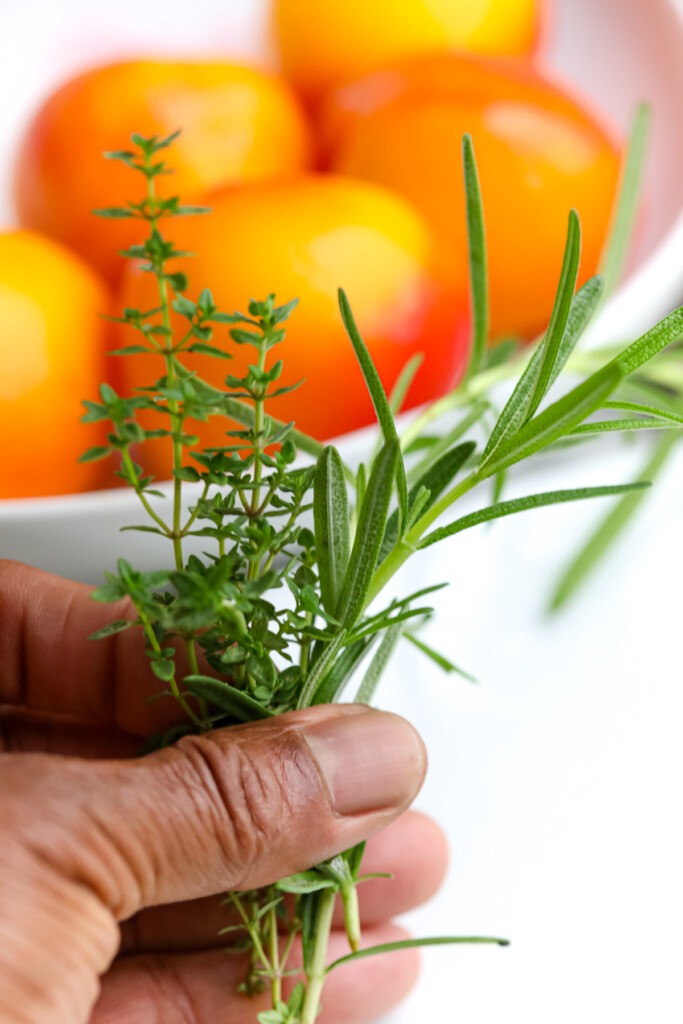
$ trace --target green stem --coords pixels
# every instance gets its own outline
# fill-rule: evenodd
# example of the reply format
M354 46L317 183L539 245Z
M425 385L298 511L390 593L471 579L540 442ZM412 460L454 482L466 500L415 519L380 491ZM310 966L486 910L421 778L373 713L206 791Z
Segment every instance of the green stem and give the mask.
M201 502L205 500L208 495L210 488L210 484L206 483L195 508L188 519L181 531L181 536L186 536L199 515L200 507Z
M346 932L351 950L355 952L359 949L361 938L361 927L359 907L357 888L355 882L349 884L343 885L341 889L341 897L343 906Z
M130 476L131 480L135 481L134 486L135 491L143 506L150 517L162 529L166 536L171 537L171 532L168 526L165 522L153 509L144 494L139 484L139 479L135 470L135 467L128 448L122 449L122 458Z
M276 907L272 906L269 911L269 921L270 957L272 970L271 981L271 992L273 1009L277 1008L277 1003L282 1000L282 980L280 959L279 952L279 942ZM274 894L274 890L270 890L270 898L272 899Z
M260 508L260 484L262 472L261 456L263 447L262 440L262 435L264 427L264 397L254 398L254 430L255 434L254 451L255 458L254 465L254 486L251 505L253 515L257 515ZM267 348L264 340L259 347L258 368L260 373L264 373L267 354Z
M368 607L402 566L417 549L418 542L429 527L446 509L481 481L477 474L473 472L447 493L426 512L401 540L399 540L376 571L367 595L364 608Z
M171 387L176 381L174 363L173 344L167 283L164 271L164 263L155 260L153 265L160 301L163 325L168 333L164 334L164 346L163 351L168 383ZM174 476L173 497L173 522L172 535L176 568L182 570L183 566L181 512L182 481ZM180 440L183 423L183 417L177 399L168 399L168 406L171 417L173 437L173 467L174 471L182 467L182 446ZM150 174L148 182L149 221L152 231L157 231L156 196L154 178Z
M192 709L187 702L176 681L175 672L169 681L172 693L179 703L188 717L194 725L201 728L203 724L201 720ZM148 618L140 608L136 606L140 620L150 644L154 651L160 655L161 649L151 624Z
M258 929L254 927L253 921L248 916L245 911L241 901L237 894L231 892L228 894L233 904L237 910L244 924L251 939L255 952L261 961L266 972L270 972L271 966L269 959L265 952L258 933Z
M332 925L332 919L336 894L331 888L322 891L319 904L315 934L315 941L310 966L307 971L308 985L301 1018L301 1024L314 1024L320 1005L320 1000L326 977L326 967L328 943Z

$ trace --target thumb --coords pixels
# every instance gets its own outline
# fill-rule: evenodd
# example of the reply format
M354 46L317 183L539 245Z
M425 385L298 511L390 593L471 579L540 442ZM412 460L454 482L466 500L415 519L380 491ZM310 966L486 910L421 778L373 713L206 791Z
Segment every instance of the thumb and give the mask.
M306 868L369 837L399 815L413 799L423 782L427 759L421 739L405 719L360 705L322 706L200 736L185 737L173 747L133 762L82 762L69 759L31 758L46 765L42 780L31 795L24 828L30 832L29 846L64 874L86 885L120 921L148 905L185 900L233 889L252 889Z

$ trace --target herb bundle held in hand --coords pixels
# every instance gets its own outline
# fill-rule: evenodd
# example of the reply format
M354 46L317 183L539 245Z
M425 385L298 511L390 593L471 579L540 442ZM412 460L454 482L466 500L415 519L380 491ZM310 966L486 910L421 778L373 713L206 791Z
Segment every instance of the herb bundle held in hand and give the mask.
M138 618L112 621L95 638L134 628L143 630L151 669L162 685L161 695L179 702L186 720L149 744L149 749L168 746L185 736L308 710L337 701L365 664L354 699L368 705L397 645L410 641L443 667L455 668L418 638L417 629L433 612L425 602L435 585L405 596L392 593L389 586L397 570L420 550L485 521L545 505L625 492L646 484L614 485L551 492L503 501L443 523L443 517L461 496L509 469L560 439L608 427L583 421L605 406L621 381L683 332L683 312L678 310L551 405L545 399L601 299L602 280L594 277L575 293L580 255L580 224L572 210L558 291L549 327L481 450L465 436L484 411L477 399L445 441L422 446L399 436L393 417L417 367L410 364L388 399L342 290L339 294L340 313L375 407L383 444L368 462L352 473L333 446L326 447L274 418L282 362L273 356L274 349L286 358L286 322L297 302L276 306L274 296L251 302L246 313L217 310L208 289L191 302L185 277L168 269L176 250L160 229L165 218L206 211L156 197L155 178L166 170L160 153L174 140L133 136L134 151L109 154L143 174L148 191L141 203L97 212L104 216L135 217L149 222L149 238L124 253L156 277L160 301L154 311L125 310L122 319L140 334L139 343L118 353L158 352L160 377L134 397L121 397L103 384L100 402L87 402L86 420L110 420L109 446L86 452L85 460L119 453L119 475L134 488L150 520L139 528L168 538L173 557L168 571L142 573L123 560L94 596L100 602L131 600ZM261 1024L312 1024L319 1012L325 980L338 965L408 944L504 941L490 938L446 937L362 948L356 885L363 880L363 848L349 829L349 849L319 863L326 845L312 833L309 858L297 875L256 879L260 888L232 892L225 898L238 917L228 930L233 945L250 953L245 992L270 991L272 1008L258 1015ZM488 314L483 216L471 140L464 139L474 325L469 381L484 365ZM225 390L217 390L183 367L183 354L196 352L229 360L231 345L252 346L255 356L244 377L225 376ZM167 515L133 453L151 439L165 438L173 452L173 498ZM197 451L191 424L211 416L226 417L226 446ZM337 896L343 909L349 952L328 964L328 944ZM301 944L304 971L293 969L295 987L282 991L296 945ZM648 409L642 425L676 426L664 411ZM183 482L193 483L198 496L189 514L183 514ZM202 537L205 556L185 556L185 539ZM184 332L173 332L171 310L185 320ZM336 776L332 788L343 803L344 778ZM147 429L150 413L156 413L159 427Z

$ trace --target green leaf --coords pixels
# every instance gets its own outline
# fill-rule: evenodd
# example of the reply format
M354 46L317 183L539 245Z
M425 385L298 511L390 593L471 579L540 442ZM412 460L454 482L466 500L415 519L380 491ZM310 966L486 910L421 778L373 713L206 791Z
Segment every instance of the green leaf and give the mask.
M479 178L471 134L465 134L462 139L462 158L465 188L469 267L469 278L472 314L472 344L467 374L468 378L483 368L489 331L489 306L486 238L482 199Z
M670 410L630 401L616 400L605 402L603 406L604 409L610 409L633 412L661 419L676 424L683 424L683 416L676 413Z
M592 487L547 492L503 502L475 512L463 517L448 525L434 530L419 542L419 547L424 548L472 527L519 512L551 505L619 494L649 486L646 482Z
M616 388L625 375L620 367L613 362L605 366L527 423L513 436L504 441L488 462L477 471L483 479L533 454L564 435L598 408Z
M169 533L158 528L146 525L130 525L128 526L121 527L119 532L125 532L130 531L152 533L167 537L169 537ZM145 494L153 493L155 492L145 491Z
M651 117L650 104L642 103L636 107L631 128L615 204L607 237L601 258L601 273L605 281L605 296L610 296L619 282L627 256L640 201L641 188Z
M550 389L564 367L574 348L586 329L599 305L604 292L604 282L600 276L594 276L587 281L573 297L566 325L558 351L546 388L546 394Z
M92 633L88 638L91 640L100 640L127 630L136 623L128 620L116 620L106 626Z
M173 679L175 672L175 666L173 661L169 659L152 660L150 664L152 671L156 677L165 682L169 682Z
M530 419L538 408L549 386L567 323L577 281L581 250L581 224L576 210L570 209L567 236L560 277L548 329L543 342L541 360L533 386L529 396L525 419Z
M373 698L382 675L398 644L404 628L403 623L398 623L389 627L386 631L375 654L370 663L354 700L358 703L370 704Z
M342 630L336 636L325 648L311 669L301 690L297 703L297 709L301 709L311 705L315 695L323 682L346 638L346 631Z
M378 373L367 348L356 326L348 299L344 291L339 289L339 304L345 329L352 344L366 383L385 442L385 446L394 441L398 444L398 435L389 403ZM405 468L399 445L398 450L397 477L398 498L401 521L405 523L408 511L408 495Z
M215 397L218 406L226 415L247 427L254 427L254 412L253 407L214 388L202 381L199 389L206 394ZM292 429L289 435L297 449L317 459L324 450L324 444L309 435L305 434L298 430ZM282 429L286 426L284 422L270 415L269 419L276 429ZM353 475L346 469L345 474L350 482L354 482Z
M297 873L281 880L277 882L275 887L279 890L283 892L295 894L307 894L319 891L323 889L336 889L337 887L333 880L322 876L315 870L310 870Z
M106 458L111 452L111 447L97 446L89 449L80 456L77 461L81 463L96 461Z
M231 359L233 358L231 354L217 347L201 342L195 342L188 347L187 351L193 353L202 354L223 359Z
M538 346L520 377L512 393L495 424L481 458L478 469L482 470L505 441L515 434L523 424L530 397L533 389L542 357L542 346Z
M334 615L337 607L343 582L348 567L350 548L348 497L342 460L336 448L328 446L318 460L316 466L313 503L316 547L323 605L329 614Z
M428 616L432 614L434 609L430 607L421 607L414 609L410 609L398 612L395 614L386 613L369 622L368 624L360 623L356 632L354 632L349 642L354 642L359 639L369 636L398 624L403 623L411 619Z
M258 1024L286 1024L285 1016L278 1010L271 1010L263 1011L257 1014L257 1018Z
M373 468L360 511L356 535L335 615L345 629L351 628L360 616L368 593L380 551L400 455L398 440L393 440L385 445L379 454Z
M196 468L191 466L183 466L173 470L173 477L179 480L189 482L196 482L201 479L200 475Z
M641 486L624 494L601 522L584 547L565 569L555 590L550 604L551 610L558 610L569 600L614 545L635 515L647 493L647 489ZM656 448L652 457L638 476L652 483L665 465L673 446L678 439L675 435L668 434L663 436Z
M133 211L129 209L120 207L111 207L107 208L92 209L92 213L96 216L109 219L127 219L135 217L135 215Z
M137 354L148 354L155 349L141 345L131 345L125 347L109 351L106 355L113 356L125 356Z
M298 1019L303 1008L306 992L305 986L303 982L298 982L289 997L287 1005L288 1009L293 1020Z
M314 694L311 704L316 705L337 702L356 669L366 654L372 643L372 639L362 638L344 647L335 662Z
M407 640L433 661L443 670L448 673L454 672L470 682L476 684L478 680L428 645L414 634L407 631L404 635Z
M301 938L304 970L308 970L314 955L318 919L321 897L321 893L314 893L302 897L300 901L300 913L302 928Z
M613 362L618 365L624 377L632 373L651 359L672 342L680 338L683 333L683 307L679 307L643 335L619 354Z
M366 948L339 958L331 963L327 969L328 973L343 964L348 963L367 957L405 949L444 945L463 944L492 944L500 946L507 946L511 943L507 939L491 937L469 936L455 937L451 936L417 939L410 939L387 943Z
M211 213L212 208L207 206L191 205L184 204L176 207L173 214L175 216L179 216L202 215Z
M226 682L202 675L191 675L183 678L183 684L188 691L199 698L207 701L241 721L245 722L254 721L272 716L273 712L255 700L246 693L232 686Z
M400 412L408 392L424 360L424 353L416 353L408 360L402 369L392 389L389 399L389 404L392 415L396 416Z
M357 879L361 866L366 846L366 841L362 841L345 853L344 856L347 862L352 879Z
M657 417L649 417L647 418L623 419L616 419L604 421L595 421L579 425L571 430L567 436L576 436L588 434L605 433L619 431L630 431L642 429L657 429L662 430L683 428L683 419L679 422L673 422Z
M480 470L484 467L500 446L516 433L528 418L528 411L546 348L542 344L534 353L522 374L491 434L480 463ZM564 366L581 335L587 326L599 302L603 286L600 277L593 277L573 297L562 337L546 383L544 395L549 390Z

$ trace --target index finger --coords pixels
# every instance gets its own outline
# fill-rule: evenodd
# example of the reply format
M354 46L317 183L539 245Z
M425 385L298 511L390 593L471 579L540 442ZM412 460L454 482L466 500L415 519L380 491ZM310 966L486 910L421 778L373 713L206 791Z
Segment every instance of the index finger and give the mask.
M107 723L143 737L184 719L183 713L171 699L163 699L147 705L147 699L158 693L164 685L151 673L141 629L130 629L101 640L91 641L88 636L117 619L135 620L135 610L127 600L109 604L96 603L91 596L92 588L19 563L0 560L0 703Z

